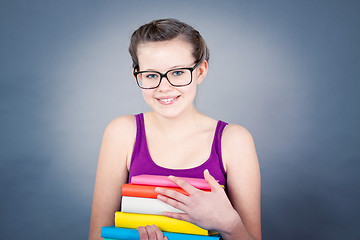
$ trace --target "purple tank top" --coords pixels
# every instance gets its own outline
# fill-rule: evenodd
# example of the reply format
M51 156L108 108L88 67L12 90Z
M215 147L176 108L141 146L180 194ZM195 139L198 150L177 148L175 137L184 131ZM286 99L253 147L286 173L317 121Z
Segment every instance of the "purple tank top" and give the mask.
M203 173L205 169L208 169L210 173L215 179L219 180L219 184L226 186L226 174L221 155L221 137L223 130L227 123L220 121L218 121L212 145L210 157L203 163L197 167L186 169L171 169L162 167L156 164L152 159L149 152L146 138L144 121L143 114L141 113L136 116L137 130L136 139L132 155L129 174L128 178L128 182L131 182L131 177L143 174L162 175L166 176L171 175L181 177L186 177L203 178Z

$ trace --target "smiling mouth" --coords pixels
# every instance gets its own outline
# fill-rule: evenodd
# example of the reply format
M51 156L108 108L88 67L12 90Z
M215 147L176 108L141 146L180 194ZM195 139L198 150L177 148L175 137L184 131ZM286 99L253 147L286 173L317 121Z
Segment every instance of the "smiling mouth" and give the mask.
M162 98L157 98L157 100L164 104L169 104L173 102L179 98L179 96L175 96L177 97Z

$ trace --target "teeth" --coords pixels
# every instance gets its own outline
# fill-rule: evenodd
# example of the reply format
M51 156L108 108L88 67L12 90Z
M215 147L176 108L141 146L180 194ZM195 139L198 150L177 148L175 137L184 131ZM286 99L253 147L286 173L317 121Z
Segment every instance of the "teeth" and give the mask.
M176 98L170 98L166 99L158 99L163 102L168 103L174 100Z

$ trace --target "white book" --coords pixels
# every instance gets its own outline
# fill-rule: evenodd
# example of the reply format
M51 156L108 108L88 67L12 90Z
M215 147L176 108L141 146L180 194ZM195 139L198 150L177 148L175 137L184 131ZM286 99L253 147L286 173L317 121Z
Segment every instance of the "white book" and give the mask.
M173 212L184 213L184 212L169 205L157 199L136 197L122 196L121 211L122 212L132 213L149 214L158 215L162 215L163 212Z

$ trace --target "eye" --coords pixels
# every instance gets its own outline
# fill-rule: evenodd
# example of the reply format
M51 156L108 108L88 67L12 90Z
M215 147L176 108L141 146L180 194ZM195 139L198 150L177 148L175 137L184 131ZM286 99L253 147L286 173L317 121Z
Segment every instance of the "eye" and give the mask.
M177 70L175 71L174 71L172 75L175 76L179 76L183 74L183 71Z
M145 77L149 79L154 79L158 77L158 75L154 73L148 73L148 75L147 73Z

